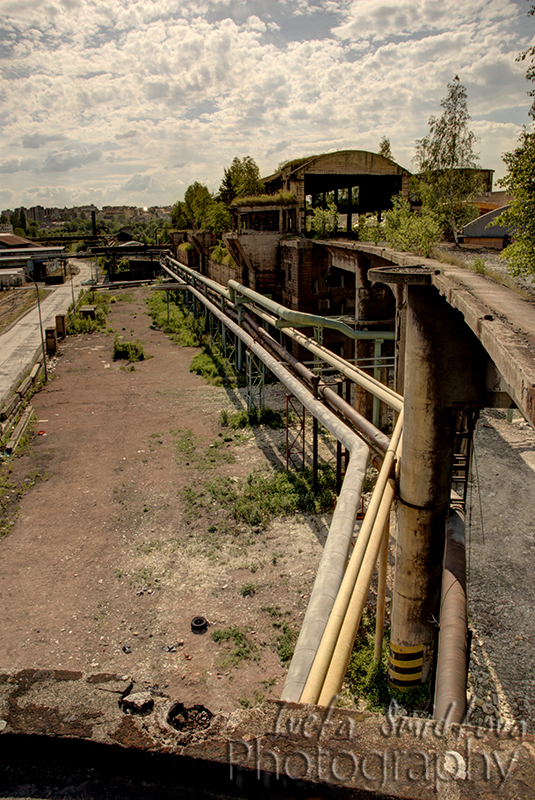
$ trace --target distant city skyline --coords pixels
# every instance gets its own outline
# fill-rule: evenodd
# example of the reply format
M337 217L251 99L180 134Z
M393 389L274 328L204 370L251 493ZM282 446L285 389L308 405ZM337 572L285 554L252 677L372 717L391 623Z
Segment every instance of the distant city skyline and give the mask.
M530 5L523 0L315 0L93 0L0 0L3 29L2 151L0 157L0 208L97 205L164 206L183 198L186 187L196 179L215 192L234 156L252 155L264 176L272 173L283 160L340 149L378 150L381 137L389 137L395 162L412 171L415 140L427 134L429 115L440 115L448 84L457 73L468 91L468 105L482 167L495 170L495 183L506 172L501 155L514 148L523 125L529 124L526 63L514 59L534 41L535 19L526 15Z

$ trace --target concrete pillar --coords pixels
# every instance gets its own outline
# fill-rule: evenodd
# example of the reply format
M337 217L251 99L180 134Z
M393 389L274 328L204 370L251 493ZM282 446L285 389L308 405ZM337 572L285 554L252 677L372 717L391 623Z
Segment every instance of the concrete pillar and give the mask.
M484 404L486 395L485 358L483 348L463 320L462 315L447 303L432 286L408 285L407 290L405 373L405 419L399 489L398 535L392 613L390 678L399 685L409 686L426 680L431 668L438 630L441 582L446 520L449 506L451 468L455 433L455 405Z
M348 188L347 211L347 224L346 228L348 233L351 233L352 229L352 188L350 185Z
M432 285L432 272L423 268L386 267L369 271L369 278L393 285L403 284L394 288L404 310L398 307L398 325L405 325L405 347L398 348L398 355L404 352L404 409L405 419L399 485L398 535L392 604L390 665L389 674L393 683L407 688L426 680L431 669L438 631L442 569L446 522L449 504L451 468L455 430L455 411L459 406L484 405L487 399L485 365L487 359L483 347L464 321L462 314L453 308Z

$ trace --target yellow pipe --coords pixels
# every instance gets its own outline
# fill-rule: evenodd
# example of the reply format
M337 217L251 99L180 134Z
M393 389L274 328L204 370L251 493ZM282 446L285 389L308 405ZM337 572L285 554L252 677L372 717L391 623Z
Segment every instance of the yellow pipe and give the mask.
M300 699L301 703L316 703L318 699L347 610L381 503L383 495L395 460L401 451L401 444L403 421L403 413L401 410L392 436L389 449L385 455L370 502L339 590L315 658Z
M387 577L388 558L390 533L390 514L386 522L382 542L378 565L378 584L377 588L376 621L374 657L374 664L380 660L382 653L386 599Z
M389 480L385 488L380 507L365 555L346 613L318 701L319 705L331 705L339 693L346 673L355 639L360 623L385 531L386 524L395 493L395 486L393 481Z

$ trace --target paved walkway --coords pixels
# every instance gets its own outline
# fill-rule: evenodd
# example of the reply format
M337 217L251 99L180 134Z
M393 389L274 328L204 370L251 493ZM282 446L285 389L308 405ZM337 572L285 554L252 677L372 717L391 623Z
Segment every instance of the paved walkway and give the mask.
M25 373L42 354L39 327L39 314L37 306L28 312L6 332L0 335L0 406L6 401ZM46 328L55 327L55 319L56 315L65 313L72 302L71 281L57 287L41 304L41 310L43 329L43 334ZM79 293L82 281L90 277L90 265L87 261L71 259L72 263L80 269L79 275L74 276L73 283L75 299Z

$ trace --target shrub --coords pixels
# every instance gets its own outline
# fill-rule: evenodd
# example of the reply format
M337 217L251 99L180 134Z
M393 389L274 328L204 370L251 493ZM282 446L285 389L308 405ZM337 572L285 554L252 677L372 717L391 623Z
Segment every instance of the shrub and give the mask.
M337 207L334 203L330 203L326 209L320 208L318 207L314 209L314 213L311 222L311 226L317 238L322 238L329 234L336 232L338 228L338 211Z
M81 315L79 311L73 314L72 306L69 307L66 323L66 329L67 335L73 335L90 333L102 330L106 327L106 321L108 310L108 298L91 290L86 293L81 292L78 299L78 308L86 302L96 306L95 313L95 319L88 318Z
M211 249L210 253L210 257L214 262L222 264L233 267L237 267L227 247L222 240L219 240L216 246Z
M239 429L247 427L254 427L262 425L274 429L280 429L285 427L285 421L281 413L268 408L258 409L254 408L249 411L243 410L230 415L224 410L220 411L221 423L224 427L228 426L234 429Z
M478 255L474 260L473 264L473 268L476 273L480 274L485 275L487 271L485 259Z
M203 348L202 352L195 355L192 360L190 367L190 371L202 376L209 382L216 385L221 383L225 375L224 364L216 355L210 352L207 348Z
M143 346L139 341L133 342L121 341L116 333L114 340L113 351L113 359L116 360L123 359L132 362L141 361L145 359L145 356Z
M426 257L430 257L436 244L442 236L441 226L436 215L425 207L419 212L412 212L408 201L399 195L393 198L393 208L385 213L384 232L385 238L394 248L404 251L421 252Z
M385 238L384 225L379 222L376 215L360 215L358 225L354 226L354 230L357 234L360 241L371 241L376 245Z
M193 347L199 346L200 342L195 327L196 324L193 315L186 314L180 309L175 300L170 297L169 308L169 320L168 318L166 297L163 292L154 292L147 301L152 322L154 328L158 328L164 331L164 333L171 335L174 341L182 346Z

